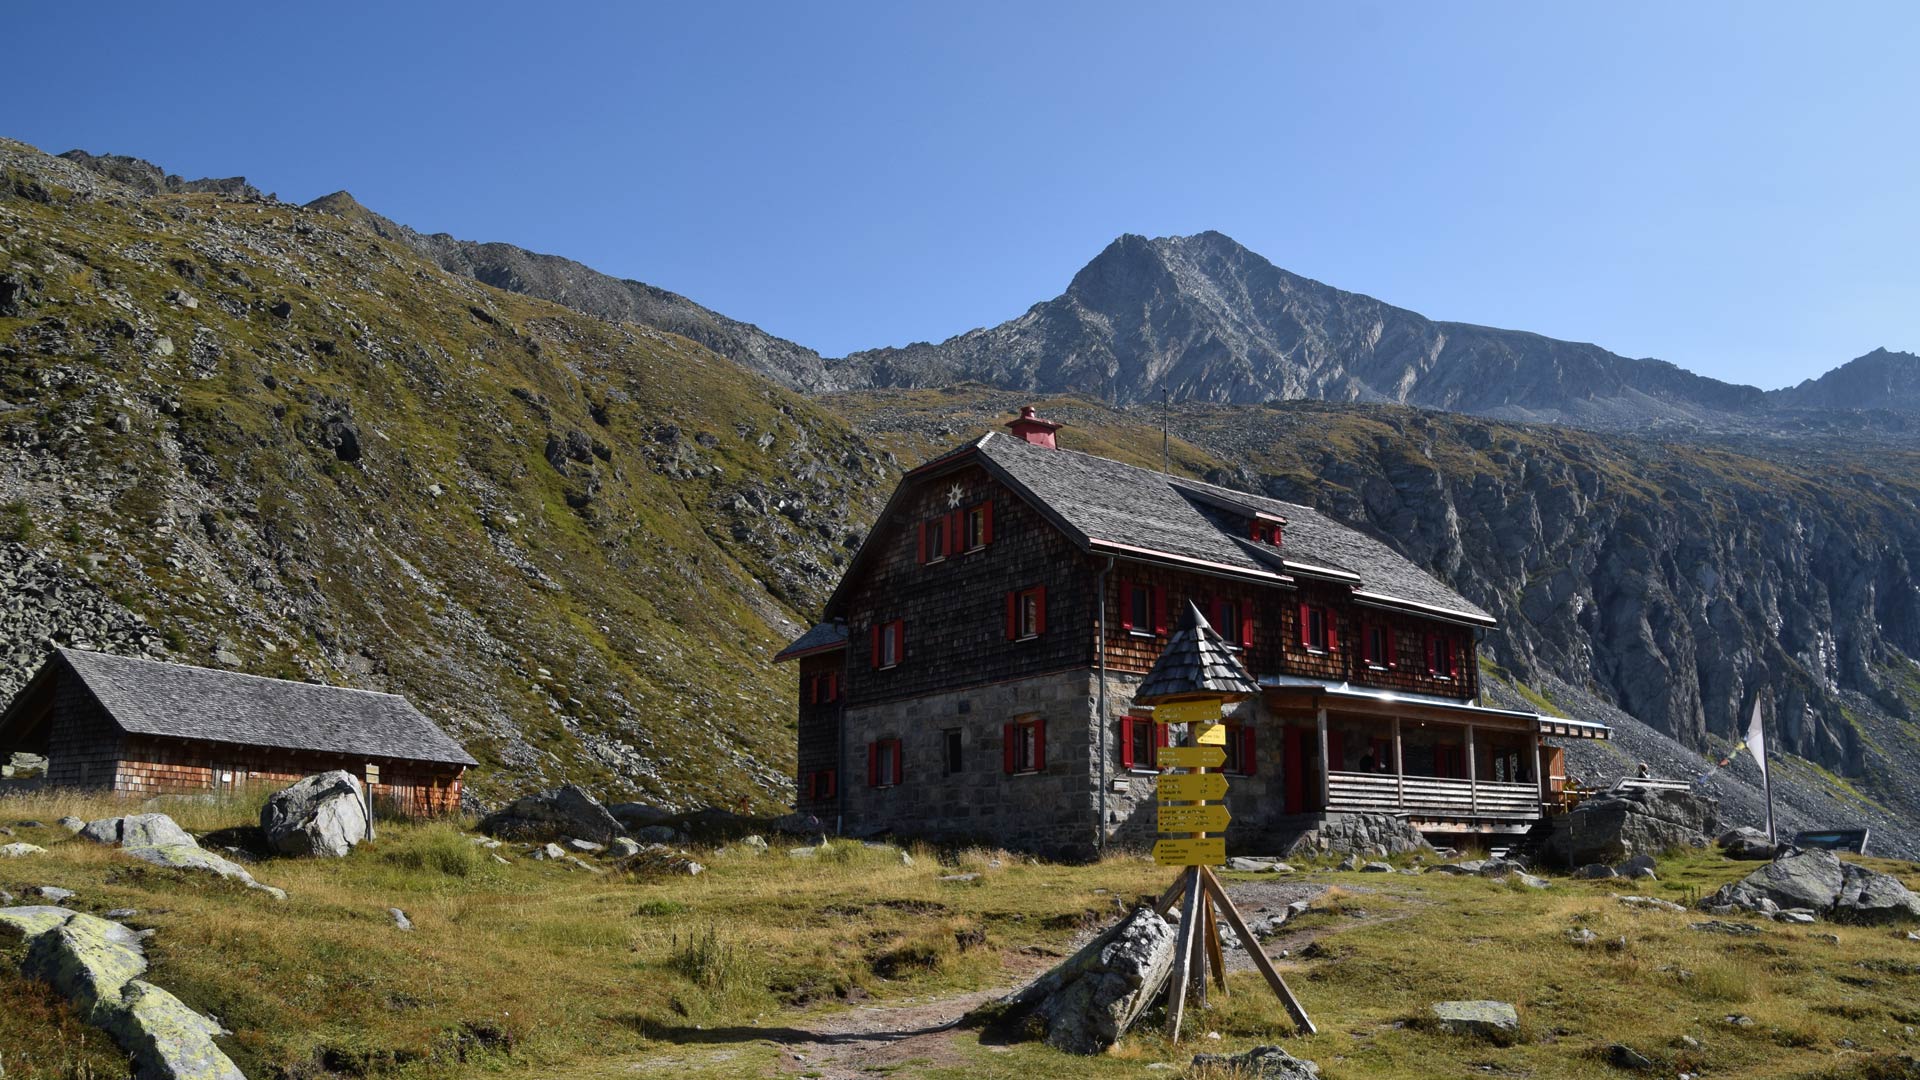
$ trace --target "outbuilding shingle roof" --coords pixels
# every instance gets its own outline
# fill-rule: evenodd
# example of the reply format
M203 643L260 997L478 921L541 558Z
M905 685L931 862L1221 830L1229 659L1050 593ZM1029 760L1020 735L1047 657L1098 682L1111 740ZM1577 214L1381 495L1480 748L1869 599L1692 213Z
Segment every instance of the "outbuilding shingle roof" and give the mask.
M816 624L774 656L775 663L845 646L848 639L848 630L845 622L829 621Z
M73 649L59 649L49 664L65 664L126 733L383 759L399 759L473 766L476 762L463 748L403 697L385 693L277 679Z
M1038 447L996 431L969 445L1085 545L1097 542L1206 563L1253 577L1316 576L1348 581L1358 597L1391 604L1406 604L1482 624L1494 623L1490 615L1381 542L1330 519L1309 507L1188 480L1075 451ZM1279 549L1253 543L1215 521L1222 506L1285 518L1283 541Z

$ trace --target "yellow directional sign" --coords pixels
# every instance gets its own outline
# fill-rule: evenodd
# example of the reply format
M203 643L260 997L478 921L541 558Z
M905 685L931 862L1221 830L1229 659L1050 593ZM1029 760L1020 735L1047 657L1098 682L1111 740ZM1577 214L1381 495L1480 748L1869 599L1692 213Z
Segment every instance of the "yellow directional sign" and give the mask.
M1199 722L1218 722L1221 716L1222 700L1217 698L1171 702L1158 705L1154 708L1153 718L1155 722L1173 724Z
M1225 746L1227 736L1226 725L1221 723L1205 723L1196 725L1192 730L1195 744L1202 746Z
M1223 746L1203 746L1190 747L1165 747L1158 749L1156 762L1163 767L1186 768L1216 768L1224 764L1225 754Z
M1191 802L1217 800L1225 796L1228 789L1228 782L1225 776L1215 773L1172 775L1162 776L1158 782L1158 794L1160 801Z
M1176 840L1163 839L1156 842L1154 850L1155 862L1160 865L1173 866L1216 865L1226 862L1224 837Z
M1203 804L1188 806L1161 806L1158 810L1158 830L1163 833L1194 832L1218 833L1227 830L1231 817L1227 806L1216 804Z

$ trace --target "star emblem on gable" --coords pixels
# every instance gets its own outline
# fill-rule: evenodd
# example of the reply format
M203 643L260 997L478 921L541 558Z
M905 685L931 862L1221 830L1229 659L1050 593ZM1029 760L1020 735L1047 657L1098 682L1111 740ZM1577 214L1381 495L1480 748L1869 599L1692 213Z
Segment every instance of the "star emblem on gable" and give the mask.
M965 495L963 485L956 483L949 488L947 495L948 506L956 510L961 504Z

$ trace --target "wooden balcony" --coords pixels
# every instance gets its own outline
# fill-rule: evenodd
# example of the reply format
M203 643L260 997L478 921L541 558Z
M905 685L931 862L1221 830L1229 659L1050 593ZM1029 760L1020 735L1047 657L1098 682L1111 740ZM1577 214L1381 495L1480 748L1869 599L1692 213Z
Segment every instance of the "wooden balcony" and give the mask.
M1540 789L1535 783L1511 783L1374 773L1334 771L1327 774L1327 807L1334 811L1407 812L1414 816L1453 819L1494 819L1535 820L1542 814Z

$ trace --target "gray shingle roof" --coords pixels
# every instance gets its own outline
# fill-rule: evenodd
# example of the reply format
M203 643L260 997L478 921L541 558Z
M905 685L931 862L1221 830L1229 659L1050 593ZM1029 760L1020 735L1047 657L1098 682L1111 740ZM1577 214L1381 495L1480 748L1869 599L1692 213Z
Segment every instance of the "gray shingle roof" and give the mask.
M1238 657L1234 655L1193 603L1189 602L1165 649L1136 689L1133 701L1146 705L1198 695L1219 695L1238 699L1260 693L1260 686Z
M1083 543L1097 540L1213 564L1255 576L1293 573L1358 578L1354 586L1357 595L1458 614L1472 621L1492 623L1491 616L1385 545L1308 507L1171 476L1084 453L1038 447L996 431L973 443L984 457L1060 519ZM1277 552L1224 529L1214 518L1222 503L1285 518L1283 543Z
M416 760L472 766L477 763L462 747L405 699L397 695L284 680L72 649L59 649L55 663L64 661L126 733L338 754L356 757Z
M845 645L848 638L848 629L845 623L835 621L827 621L815 625L775 655L774 662L780 662L818 651Z

